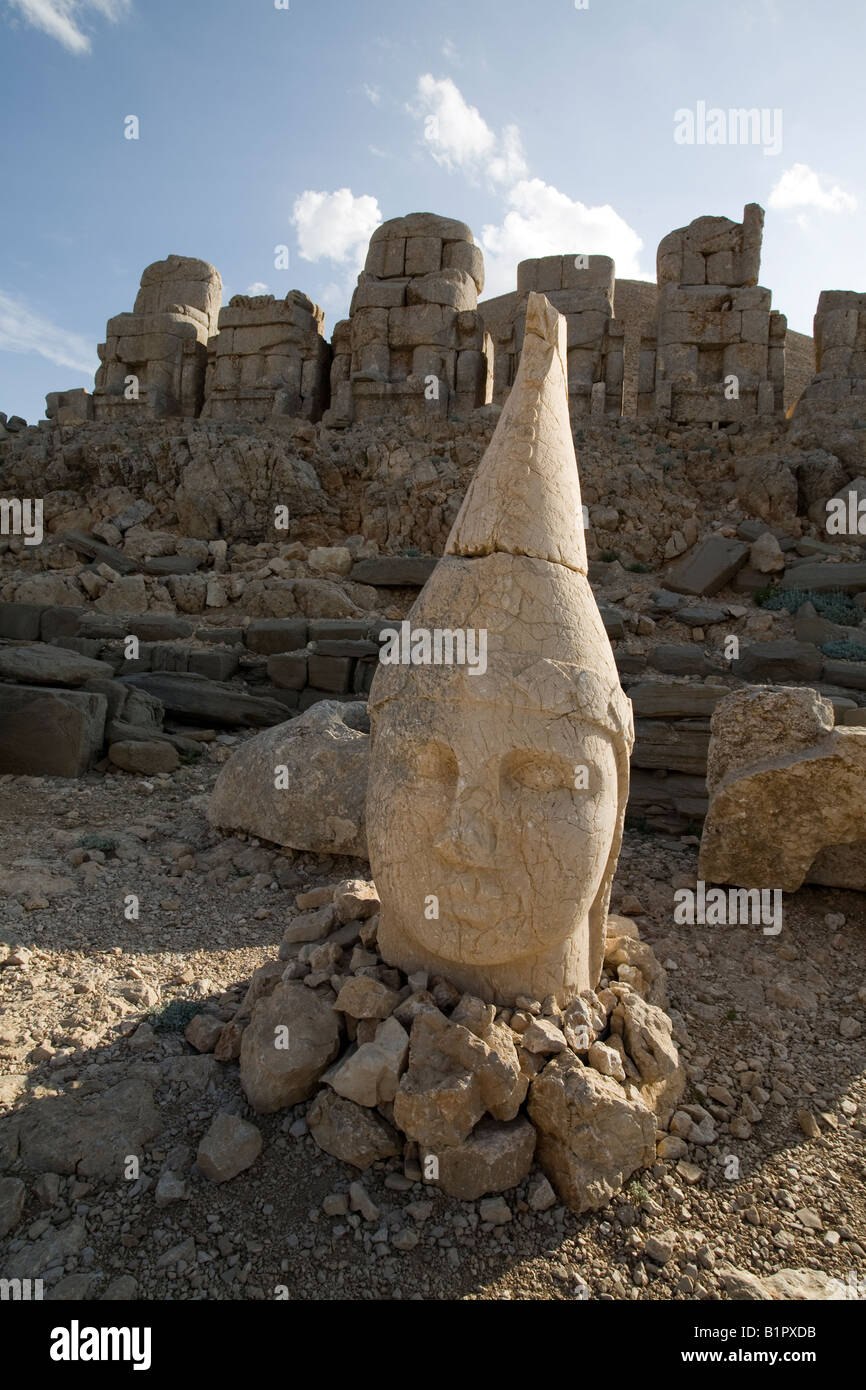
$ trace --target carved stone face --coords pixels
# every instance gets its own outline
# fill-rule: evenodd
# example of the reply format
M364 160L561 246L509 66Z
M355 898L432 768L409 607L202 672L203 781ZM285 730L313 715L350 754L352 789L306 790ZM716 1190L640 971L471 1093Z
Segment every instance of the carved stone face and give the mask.
M618 777L612 738L579 717L555 717L510 705L397 698L379 712L368 799L368 840L382 907L380 945L399 938L403 952L417 946L417 959L436 957L447 975L449 964L479 967L491 986L483 992L500 994L496 977L532 979L534 964L563 955L586 966L589 950L587 918L607 869L618 818Z

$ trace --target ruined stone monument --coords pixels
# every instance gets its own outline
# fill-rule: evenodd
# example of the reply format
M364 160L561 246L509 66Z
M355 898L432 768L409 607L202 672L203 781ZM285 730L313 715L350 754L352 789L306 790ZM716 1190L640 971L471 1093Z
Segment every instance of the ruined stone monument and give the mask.
M97 348L101 364L96 375L93 405L96 421L130 418L156 419L173 416L195 418L200 413L204 397L209 338L216 332L222 289L221 277L213 266L201 260L173 255L144 269L133 313L122 313L107 321L106 342Z
M430 213L415 213L383 223L372 235L366 262L351 303L349 320L335 325L331 382L332 404L325 423L338 424L424 411L449 415L465 413L490 399L488 350L476 301L483 284L483 258L467 225Z
M609 895L621 840L632 735L631 707L619 684L614 657L588 581L579 484L568 413L566 322L542 295L530 292L519 372L499 424L457 516L443 557L408 616L414 633L460 629L486 635L486 670L453 664L379 665L370 696L372 751L367 817L371 867L382 902L379 942L383 958L405 970L434 970L483 999L511 1005L518 996L568 998L597 984L601 970Z
M707 776L710 803L701 841L699 874L706 881L795 892L805 880L866 890L866 803L862 792L866 773L866 729L856 726L834 727L833 705L811 688L758 687L731 693L716 706L712 716Z
M798 408L832 408L838 404L866 398L866 295L852 291L826 290L821 292L814 318L814 335L816 372L800 400Z
M517 270L517 291L481 302L480 311L494 344L494 402L503 404L516 378L524 339L524 326L529 293L542 292L566 319L567 379L571 422L593 415L620 415L622 407L623 363L623 327L614 320L615 267L612 258L601 255L553 255L521 262Z
M282 414L318 421L328 401L331 350L323 334L324 312L305 295L292 289L282 301L272 295L236 296L219 313L219 332L211 338L202 418L261 422Z
M742 224L723 217L704 216L668 234L659 244L657 255L658 309L655 346L647 336L642 344L642 367L639 388L639 413L652 413L679 423L725 421L779 413L783 410L786 318L771 309L771 292L758 285L764 212L758 204L746 205Z

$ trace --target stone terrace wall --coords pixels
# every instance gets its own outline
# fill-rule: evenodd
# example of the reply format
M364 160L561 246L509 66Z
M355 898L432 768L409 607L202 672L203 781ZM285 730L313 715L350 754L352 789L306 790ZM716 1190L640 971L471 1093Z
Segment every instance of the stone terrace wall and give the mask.
M270 295L233 297L228 306L219 312L219 332L208 341L209 359L202 419L263 421L276 414L318 420L328 403L331 350L323 335L324 312L300 291L291 290L281 302Z

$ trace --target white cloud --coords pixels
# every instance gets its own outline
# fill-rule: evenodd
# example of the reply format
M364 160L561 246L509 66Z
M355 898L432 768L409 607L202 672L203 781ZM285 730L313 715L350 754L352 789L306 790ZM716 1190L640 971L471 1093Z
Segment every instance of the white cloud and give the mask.
M36 314L22 302L0 291L0 350L21 353L35 352L59 366L83 372L92 377L98 362L94 344L82 335L65 330Z
M485 296L512 291L516 284L516 268L519 260L555 254L604 254L614 257L618 277L645 278L639 266L639 253L644 245L641 238L610 205L589 207L538 179L523 179L511 188L506 199L509 209L500 225L484 225L481 241L485 257Z
M246 288L244 293L248 296L257 296L265 294L269 292L269 286L263 282L254 282Z
M324 257L343 263L349 262L358 269L363 263L370 236L383 219L376 198L370 195L354 196L349 188L343 188L330 193L306 190L296 199L290 221L296 229L300 258L314 262Z
M457 50L454 44L450 38L446 38L443 43L441 51L444 57L452 61L456 60L457 56Z
M88 12L96 12L114 24L130 12L132 0L9 0L12 7L20 13L27 23L56 39L71 53L88 53L91 49L91 40L82 26L89 17Z
M518 128L513 125L507 126L498 138L476 108L468 104L457 86L450 78L436 79L429 73L419 77L417 91L419 106L412 112L424 119L424 139L435 161L452 172L457 169L474 179L484 172L495 183L523 176L527 171Z
M473 181L483 172L502 198L506 209L501 223L485 225L481 242L485 258L485 294L491 296L512 291L516 285L516 267L521 259L573 252L613 256L619 276L629 278L652 278L640 269L639 254L644 244L636 231L609 205L589 207L537 178L530 178L518 125L509 124L497 136L476 108L468 104L457 86L449 78L437 80L429 73L419 77L417 87L418 105L407 109L424 120L424 137L434 159L450 171L459 171Z
M363 91L368 100L375 106L380 106L382 98L381 90L377 87L365 83L363 86Z
M508 125L503 129L500 145L500 153L495 156L489 166L490 177L497 183L511 183L516 179L521 179L529 172L523 153L519 128L515 125Z
M822 185L821 176L804 163L795 163L791 168L783 172L771 191L768 201L769 207L778 210L789 210L797 208L810 208L836 213L856 210L858 200L836 184L829 188Z

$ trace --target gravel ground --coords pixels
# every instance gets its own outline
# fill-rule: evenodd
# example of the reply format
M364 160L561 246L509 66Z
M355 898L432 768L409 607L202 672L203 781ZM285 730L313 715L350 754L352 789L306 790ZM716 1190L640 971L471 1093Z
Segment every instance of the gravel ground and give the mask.
M169 1299L727 1299L721 1274L726 1262L760 1277L782 1269L822 1270L866 1294L865 1037L866 900L861 894L811 887L785 900L784 929L774 938L755 927L676 926L673 890L696 883L698 841L628 831L612 906L632 916L668 971L670 1008L690 1080L685 1102L704 1104L713 1116L718 1139L638 1175L606 1210L578 1218L557 1203L545 1210L537 1173L505 1196L511 1219L496 1226L480 1217L479 1203L459 1202L404 1176L401 1159L378 1164L361 1175L320 1151L306 1132L303 1105L273 1116L253 1116L238 1085L238 1068L191 1049L166 1006L210 1002L230 1018L254 969L274 956L296 893L368 871L358 860L331 860L212 832L204 816L206 799L229 740L207 744L202 760L160 779L94 774L78 782L0 777L0 1111L0 1227L17 1215L21 1179L26 1187L23 1209L0 1247L0 1277L43 1277L47 1297ZM265 1142L256 1164L229 1183L214 1187L193 1168L198 1142L219 1110L255 1121ZM99 1114L122 1107L139 1120L148 1087L156 1098L149 1139L131 1145L129 1174L108 1173L99 1141ZM21 1125L43 1135L46 1173L30 1172L17 1157Z

